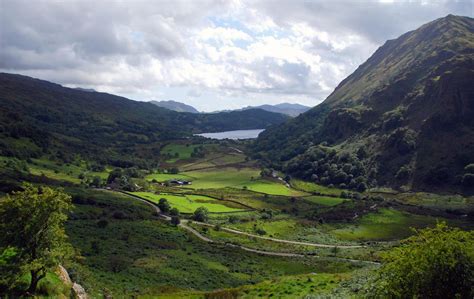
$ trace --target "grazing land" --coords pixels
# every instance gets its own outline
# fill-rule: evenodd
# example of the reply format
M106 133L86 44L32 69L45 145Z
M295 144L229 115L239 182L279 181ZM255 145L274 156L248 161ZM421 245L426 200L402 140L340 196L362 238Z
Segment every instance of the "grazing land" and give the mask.
M161 198L164 198L168 201L172 208L176 208L182 213L193 213L196 209L200 207L204 207L208 209L210 213L221 213L238 212L245 211L245 207L232 202L229 202L201 195L179 194L170 194L164 193L156 194L148 192L134 192L130 194L133 194L156 203L158 203Z

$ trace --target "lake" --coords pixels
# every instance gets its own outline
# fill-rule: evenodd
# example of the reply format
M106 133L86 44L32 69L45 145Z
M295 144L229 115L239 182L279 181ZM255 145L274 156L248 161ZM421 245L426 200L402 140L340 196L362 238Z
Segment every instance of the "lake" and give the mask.
M207 133L195 134L195 135L204 137L206 138L222 140L223 139L231 139L235 140L242 139L253 139L257 138L260 133L264 131L264 129L255 129L253 130L240 130L230 131L211 133Z

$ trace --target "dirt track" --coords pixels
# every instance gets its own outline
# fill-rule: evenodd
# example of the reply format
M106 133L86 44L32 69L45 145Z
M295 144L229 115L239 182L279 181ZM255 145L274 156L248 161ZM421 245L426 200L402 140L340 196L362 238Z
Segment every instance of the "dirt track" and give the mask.
M187 225L188 220L181 220L180 227L186 230L201 240L210 243L220 243L230 247L239 248L245 251L252 252L258 254L274 256L287 257L320 257L313 255L307 255L296 253L278 252L264 251L233 244L217 242L203 235L193 228ZM221 230L236 234L278 242L290 244L310 246L316 247L333 248L337 246L339 248L357 248L366 247L361 245L334 245L314 243L302 242L279 239L261 236L228 228L221 227ZM170 221L171 217L164 215L156 204L136 196L124 192L122 194L141 201L152 207L162 220ZM333 258L337 260L346 261L357 263L362 262L362 263L379 264L379 263L371 261L360 260L340 258ZM193 221L194 224L210 227L212 227L212 225L205 223Z

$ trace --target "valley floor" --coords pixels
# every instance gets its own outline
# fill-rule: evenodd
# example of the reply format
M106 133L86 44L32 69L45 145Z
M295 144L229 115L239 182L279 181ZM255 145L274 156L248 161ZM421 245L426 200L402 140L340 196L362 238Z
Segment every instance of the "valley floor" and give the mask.
M374 268L379 266L381 253L413 233L412 228L423 228L441 221L466 229L472 229L474 222L470 216L474 210L474 198L417 193L390 193L372 190L351 198L341 197L343 191L293 179L286 183L281 172L261 177L261 167L245 155L245 147L240 144L215 143L189 144L185 140L165 145L162 151L167 157L158 171L139 170L140 175L131 179L136 189L127 191L116 185L98 187L91 184L93 176L106 180L114 169L109 164L101 171L93 171L87 168L87 163L62 164L45 158L31 160L24 165L28 172L24 177L37 183L62 185L72 197L75 208L67 224L67 233L76 251L75 258L65 265L73 281L80 283L92 297L122 297L211 298L258 297L299 298L310 295L343 297L356 296ZM162 213L158 206L163 199L179 212L180 225L173 225L170 213ZM194 220L194 212L201 207L208 209L208 219L204 222ZM12 158L0 157L0 163L11 164ZM202 153L199 157L193 157L197 147Z

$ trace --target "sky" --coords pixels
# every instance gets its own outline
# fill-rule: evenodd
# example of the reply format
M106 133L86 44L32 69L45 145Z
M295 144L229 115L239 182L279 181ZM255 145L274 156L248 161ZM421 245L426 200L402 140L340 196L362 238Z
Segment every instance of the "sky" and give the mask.
M315 106L324 100L344 78L351 73L388 39L393 39L430 21L448 14L474 16L473 1L443 1L338 0L244 1L236 0L162 1L140 0L46 1L0 0L0 72L22 74L54 82L70 87L90 88L140 101L159 100L174 100L189 104L201 111L213 111L265 104L276 104L286 102Z

